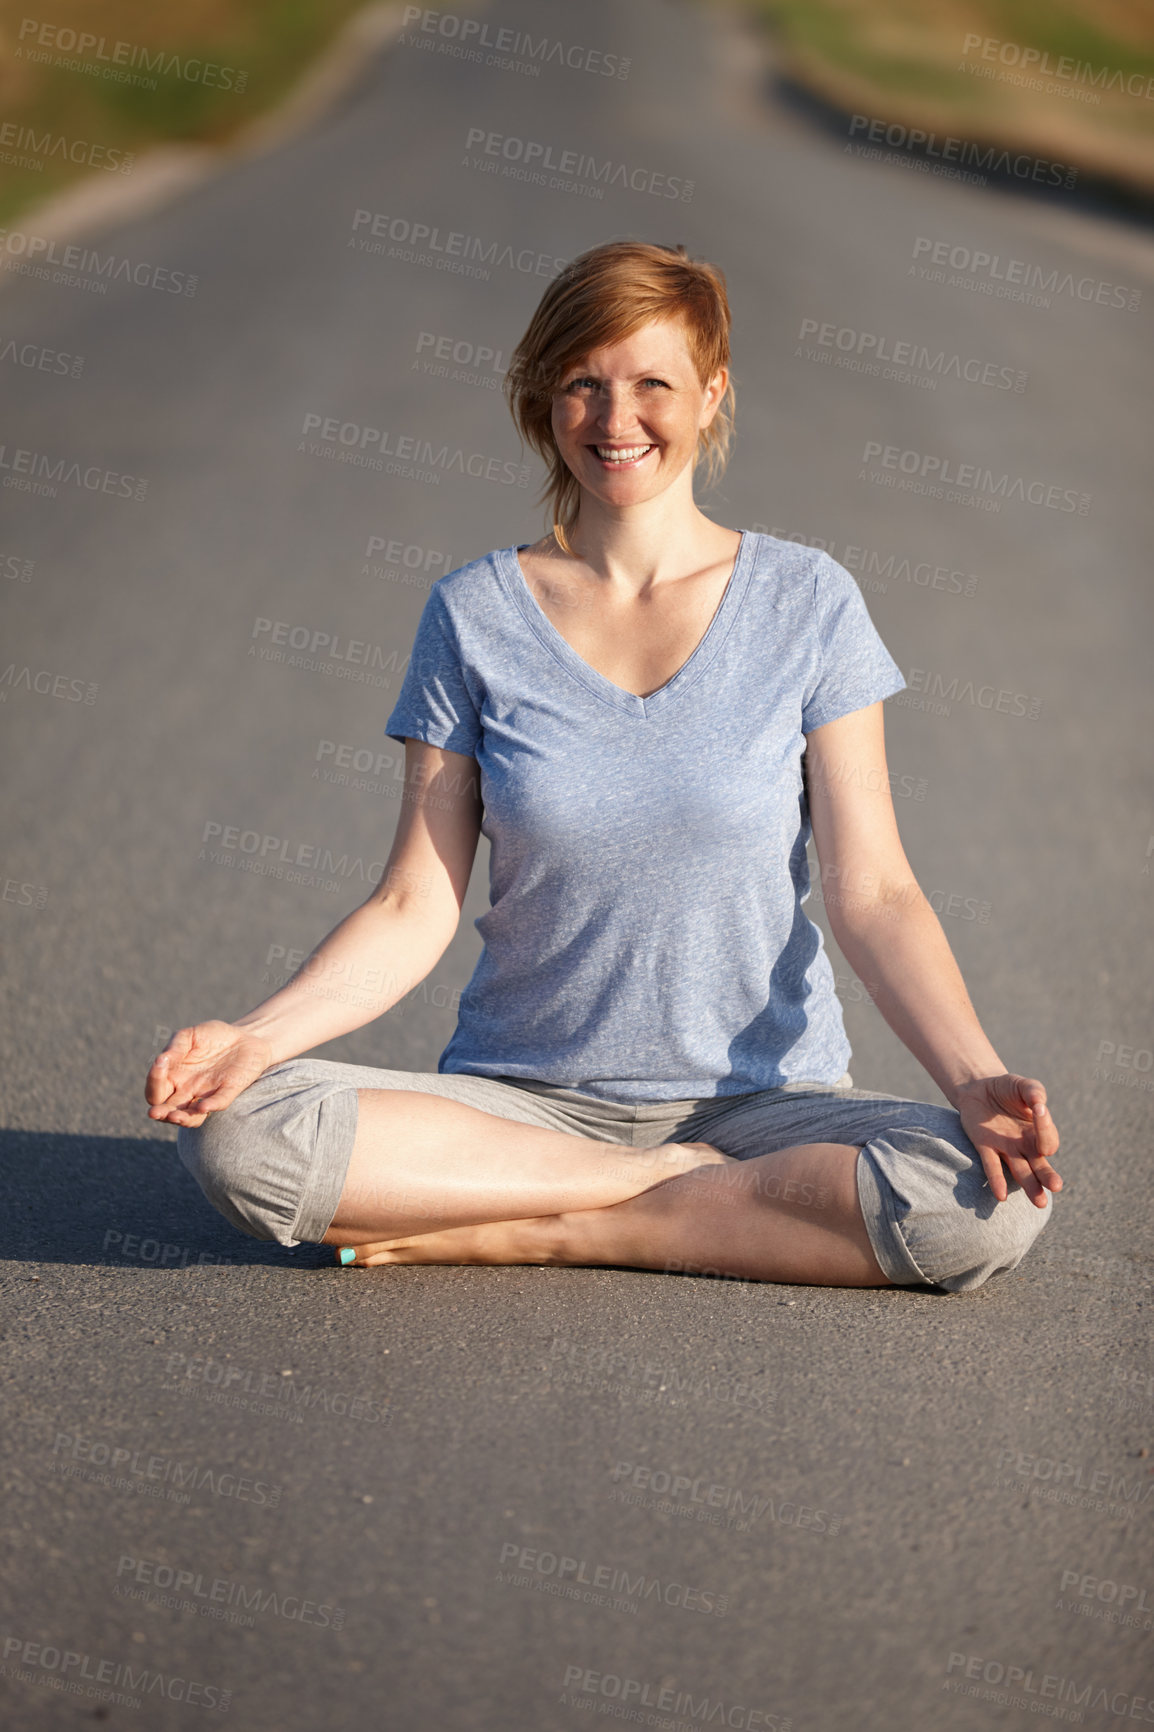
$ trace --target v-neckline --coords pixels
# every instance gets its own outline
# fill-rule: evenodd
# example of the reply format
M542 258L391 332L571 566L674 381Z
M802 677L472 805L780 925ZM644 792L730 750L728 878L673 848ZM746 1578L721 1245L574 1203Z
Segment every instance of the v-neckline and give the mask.
M702 638L679 669L662 686L646 696L636 694L608 679L577 653L546 614L530 588L517 555L531 544L515 544L497 551L497 566L505 587L540 642L580 683L602 700L633 715L647 717L677 697L696 681L713 661L727 635L748 582L753 538L751 532L740 530L741 539L726 587Z

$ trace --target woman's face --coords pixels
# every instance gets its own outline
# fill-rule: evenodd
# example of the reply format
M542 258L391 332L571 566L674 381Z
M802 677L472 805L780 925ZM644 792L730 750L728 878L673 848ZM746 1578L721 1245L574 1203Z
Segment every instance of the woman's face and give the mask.
M680 319L653 321L625 339L593 351L565 371L553 396L552 429L561 455L581 487L609 505L622 506L648 500L665 491L696 455L699 432L710 423L727 386L728 372L722 367L705 388L700 385L686 339L684 322Z

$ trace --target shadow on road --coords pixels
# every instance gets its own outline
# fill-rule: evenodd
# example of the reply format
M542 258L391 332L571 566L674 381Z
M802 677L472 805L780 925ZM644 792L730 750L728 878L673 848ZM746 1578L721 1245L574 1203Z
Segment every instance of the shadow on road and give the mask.
M211 1209L176 1155L176 1139L115 1137L0 1129L0 1162L6 1205L0 1228L0 1261L181 1269L201 1265L264 1265L313 1269L334 1261L330 1247L307 1244L294 1248L247 1238Z
M938 129L938 142L924 146L911 142L911 128L898 122L894 130L895 144L872 144L866 122L881 121L884 127L889 119L878 105L867 115L853 114L773 66L765 72L761 87L768 102L843 148L857 146L910 168L922 163L938 168L942 160L942 140L961 138L978 152L969 162L970 169L980 172L986 191L1027 197L1063 210L1127 221L1148 231L1154 228L1154 198L1141 188L1079 166L1075 185L1055 184L996 165L1005 150L1011 158L1039 162L1036 155L1019 146L991 145L990 141L969 137L962 127L944 121Z

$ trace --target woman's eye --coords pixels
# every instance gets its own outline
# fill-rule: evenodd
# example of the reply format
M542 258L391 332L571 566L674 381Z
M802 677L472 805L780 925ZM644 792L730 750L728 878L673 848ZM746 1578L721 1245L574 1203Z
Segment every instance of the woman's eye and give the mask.
M589 376L583 376L569 382L564 390L573 391L587 385L596 388L598 382ZM667 382L659 378L654 377L642 380L643 385L653 385L666 387Z

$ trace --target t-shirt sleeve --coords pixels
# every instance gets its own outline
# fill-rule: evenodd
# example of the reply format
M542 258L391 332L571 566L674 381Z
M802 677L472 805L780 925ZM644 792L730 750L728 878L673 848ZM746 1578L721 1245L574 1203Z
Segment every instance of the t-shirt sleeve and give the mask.
M814 601L818 641L818 670L803 700L801 732L806 733L905 689L907 683L872 622L858 586L851 573L824 552L816 563L814 574Z
M420 617L406 675L384 731L387 736L399 741L411 738L472 757L482 734L479 712L470 692L453 624L442 597L433 588Z

